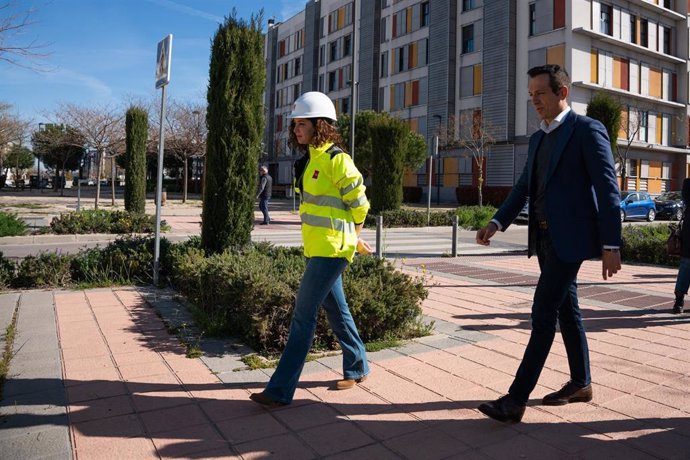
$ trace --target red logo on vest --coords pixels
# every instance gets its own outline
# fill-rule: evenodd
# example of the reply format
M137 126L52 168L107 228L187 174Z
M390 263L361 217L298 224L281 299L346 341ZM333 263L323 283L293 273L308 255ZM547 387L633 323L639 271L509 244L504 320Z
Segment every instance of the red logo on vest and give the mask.
M319 173L319 171L317 170L315 170L312 176L312 179L318 179Z

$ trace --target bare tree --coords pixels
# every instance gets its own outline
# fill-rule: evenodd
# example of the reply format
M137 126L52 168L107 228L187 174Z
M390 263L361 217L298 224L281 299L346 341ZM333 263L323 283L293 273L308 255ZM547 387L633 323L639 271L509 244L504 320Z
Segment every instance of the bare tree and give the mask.
M47 45L39 43L36 39L24 40L28 29L36 22L33 18L36 11L34 8L18 8L14 1L5 1L0 4L0 60L10 64L35 70L45 70L35 64L36 59L45 58L48 54L44 51ZM26 60L32 61L32 64L25 64Z
M638 108L632 107L628 107L628 111L623 113L622 130L625 134L625 141L622 146L619 142L616 151L616 155L619 166L619 172L621 179L621 190L627 190L627 166L628 154L632 144L638 137L640 130L643 125L642 117L646 115Z
M188 165L189 159L203 157L206 151L206 124L205 119L206 107L199 104L173 102L166 114L166 143L170 152L183 163L183 202L187 201L188 183Z
M445 129L441 129L439 133L439 148L444 149L458 148L464 149L466 155L471 154L473 161L477 168L478 194L478 200L479 206L483 206L483 186L485 179L485 173L484 169L491 145L495 144L496 140L494 135L495 127L490 123L483 119L480 109L468 110L462 112L459 121L458 134L456 137L456 119L453 115L449 117L449 126Z
M28 138L30 122L23 119L19 116L10 112L11 105L0 102L0 172L3 168L3 163L12 145L23 145L24 141Z
M124 110L115 107L105 106L93 108L89 107L82 107L71 104L62 104L55 116L60 122L77 130L81 135L85 144L96 151L97 159L97 171L95 208L98 209L100 197L100 181L105 159L116 156L124 151L125 134L124 127ZM113 205L115 195L113 186Z

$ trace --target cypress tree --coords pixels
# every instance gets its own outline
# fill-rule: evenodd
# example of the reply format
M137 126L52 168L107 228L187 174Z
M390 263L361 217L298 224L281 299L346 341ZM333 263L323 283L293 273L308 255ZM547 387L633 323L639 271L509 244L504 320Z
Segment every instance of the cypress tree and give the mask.
M248 21L238 19L235 10L219 27L213 39L207 100L207 124L208 128L202 220L202 245L207 253L216 253L232 247L241 247L250 242L254 211L254 203L257 184L258 164L264 127L263 96L265 73L263 50L264 41L261 29L262 15L254 16Z
M586 111L586 115L601 122L606 129L609 137L612 151L615 157L617 150L617 141L622 119L622 108L620 103L612 96L603 92L596 92L588 104Z
M372 176L371 199L371 208L373 213L378 213L382 211L400 209L403 197L402 186L404 170L404 161L406 137L409 129L401 120L391 117L375 119L369 126L369 134L373 145L377 146L377 154L373 155L372 162L373 170L377 172Z
M148 135L148 114L143 108L133 106L128 109L126 116L126 142L125 163L126 177L124 193L125 209L130 212L139 213L145 213L146 185L146 147Z

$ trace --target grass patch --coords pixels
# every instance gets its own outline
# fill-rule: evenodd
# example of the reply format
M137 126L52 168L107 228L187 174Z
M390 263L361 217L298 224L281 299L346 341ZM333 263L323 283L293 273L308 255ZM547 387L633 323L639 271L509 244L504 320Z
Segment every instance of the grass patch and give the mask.
M365 344L365 350L369 353L375 352L390 348L393 348L401 345L401 341L397 339L388 339L386 340L371 342Z
M15 310L12 319L5 332L5 346L3 352L2 358L0 361L0 400L4 399L3 398L4 384L9 371L9 367L13 354L13 347L16 334L16 325L18 313L18 307L15 307Z
M41 204L35 203L17 203L15 204L9 204L3 205L3 208L9 208L30 209L44 209L49 208L49 206Z

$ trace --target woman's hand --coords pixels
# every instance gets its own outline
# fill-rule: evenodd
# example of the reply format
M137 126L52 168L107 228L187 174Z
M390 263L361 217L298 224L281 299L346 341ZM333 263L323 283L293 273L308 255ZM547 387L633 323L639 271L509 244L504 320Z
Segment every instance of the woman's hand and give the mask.
M365 241L361 238L358 238L357 245L357 252L361 255L369 255L373 253L373 250L371 246Z

